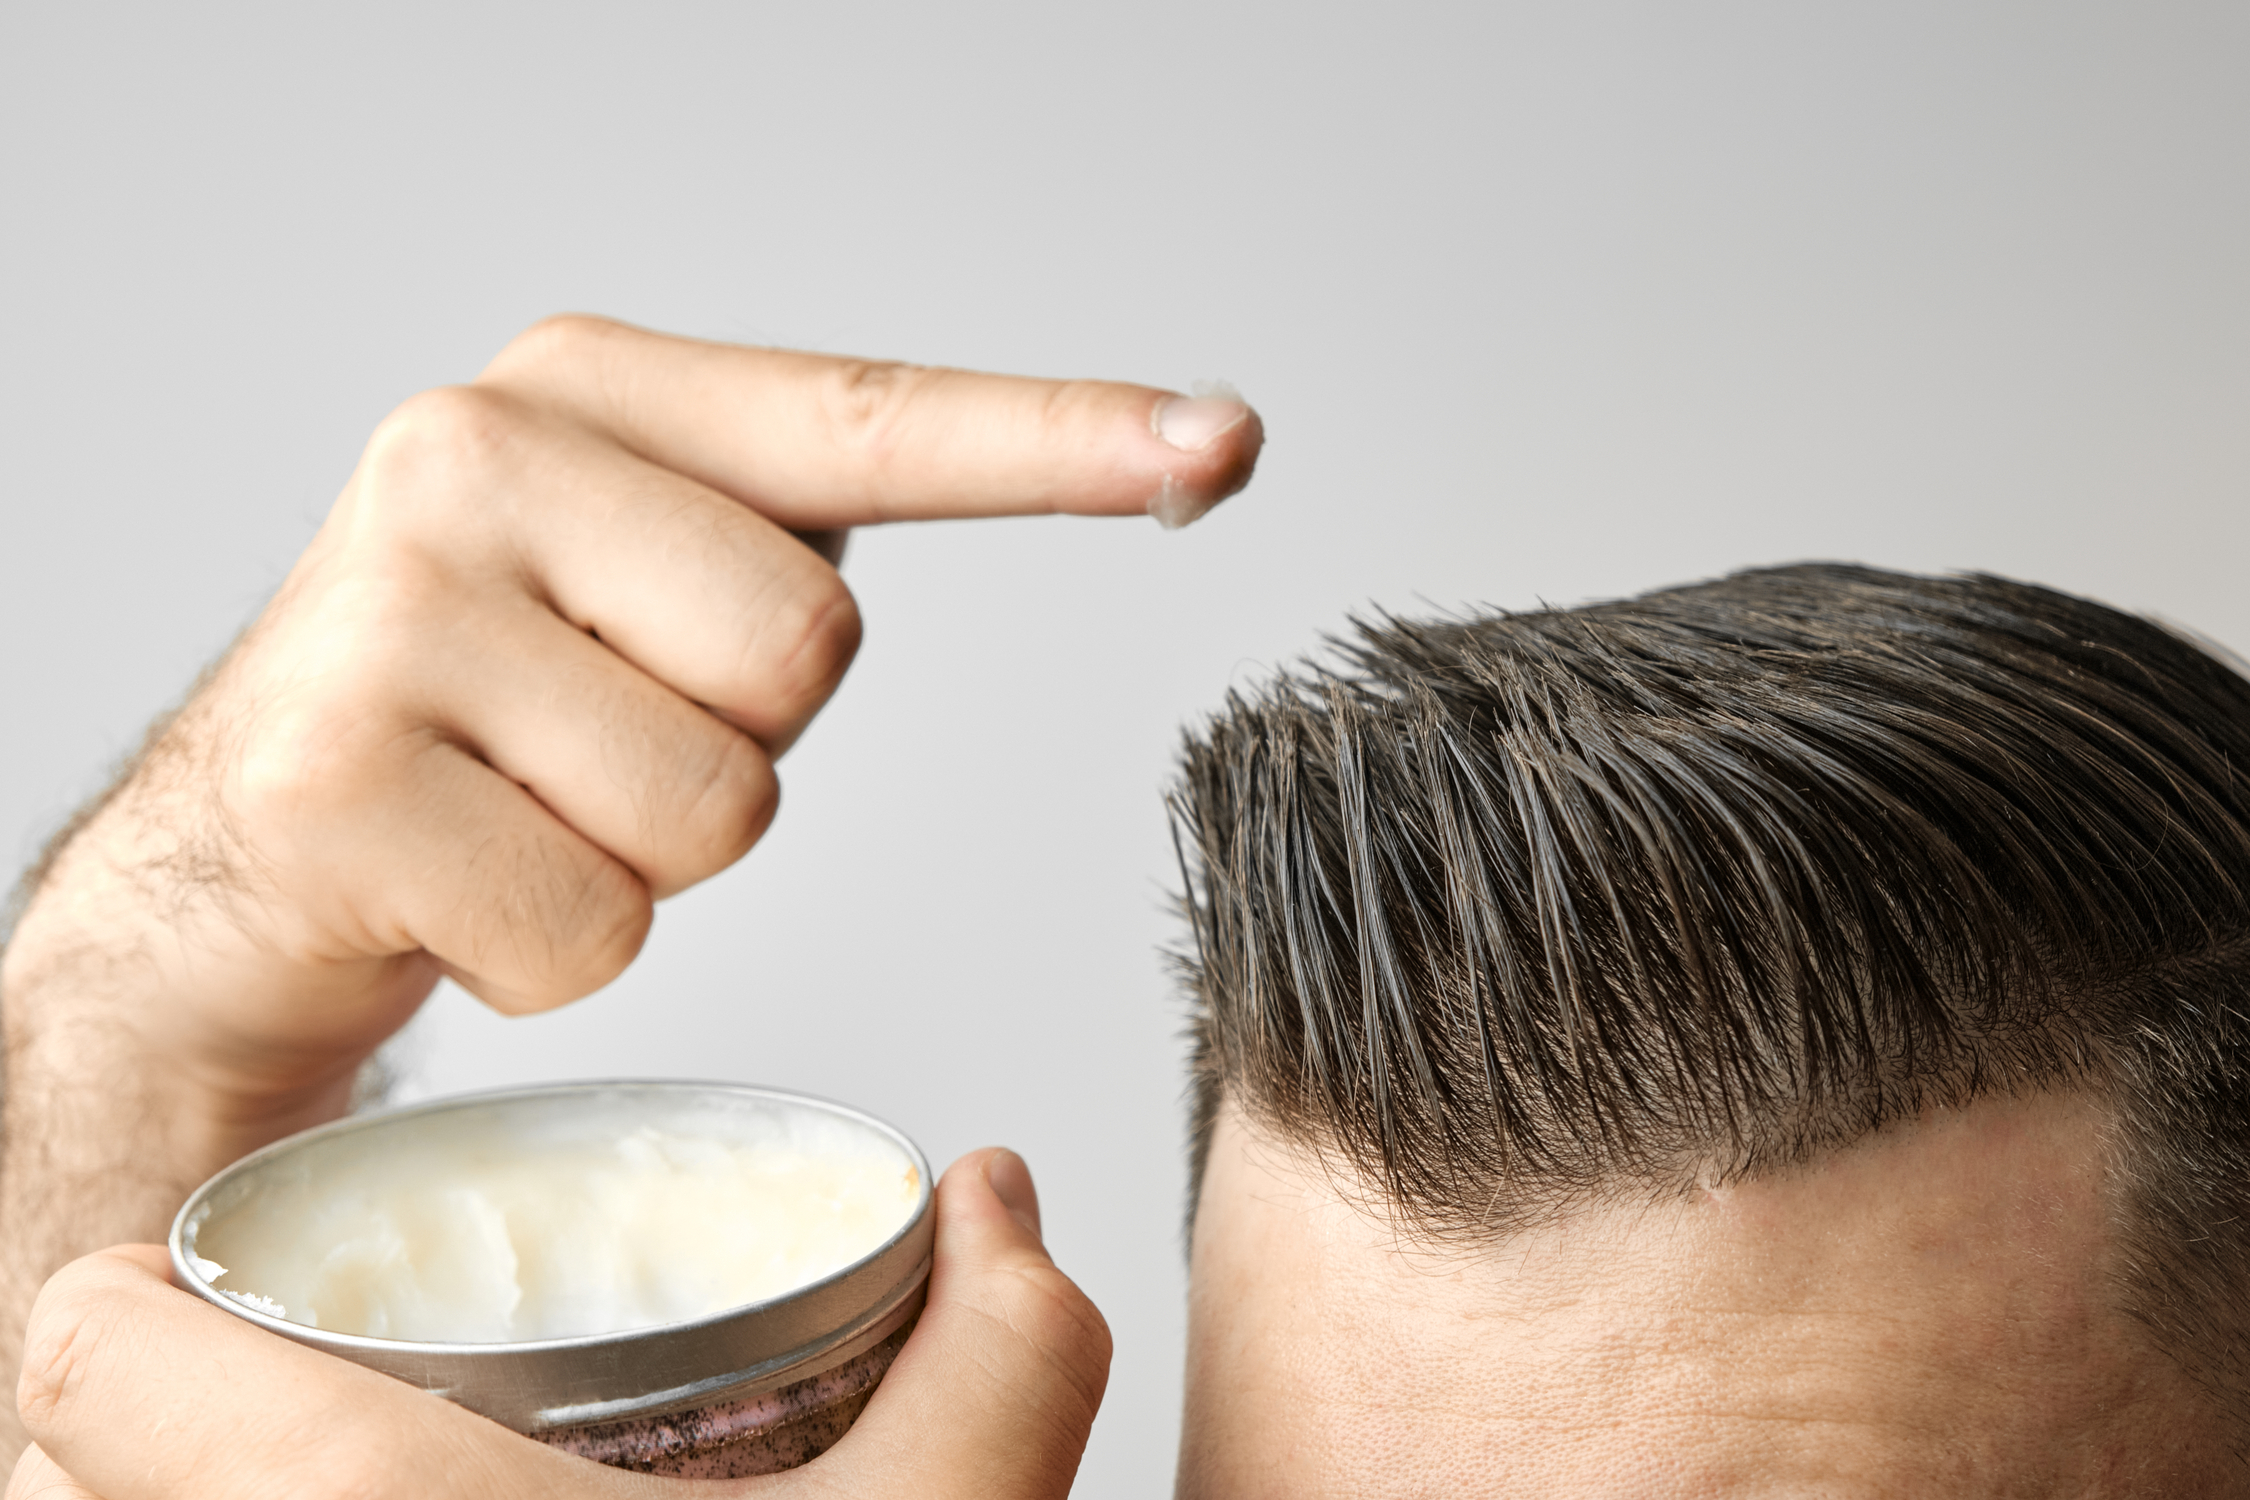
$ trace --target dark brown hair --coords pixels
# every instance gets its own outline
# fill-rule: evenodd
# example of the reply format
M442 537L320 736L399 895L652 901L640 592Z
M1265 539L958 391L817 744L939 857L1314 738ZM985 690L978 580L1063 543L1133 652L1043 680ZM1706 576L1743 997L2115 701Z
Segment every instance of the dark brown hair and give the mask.
M1680 1188L1800 1162L1931 1107L2035 1090L2088 1089L2116 1118L2128 1308L2218 1389L2244 1391L2250 1245L2250 681L2178 633L2095 603L1991 576L1923 578L1843 565L1776 568L1590 607L1434 621L1366 621L1335 656L1242 695L1188 744L1172 805L1194 944L1181 960L1194 1003L1196 1177L1222 1096L1288 1137L1320 1145L1433 1233L1492 1234L1602 1193Z

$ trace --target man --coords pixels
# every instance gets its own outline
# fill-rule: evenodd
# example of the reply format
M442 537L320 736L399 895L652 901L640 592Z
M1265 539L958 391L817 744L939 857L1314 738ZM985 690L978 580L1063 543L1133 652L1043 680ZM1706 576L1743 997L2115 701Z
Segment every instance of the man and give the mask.
M1194 853L1199 1193L1181 1492L1188 1496L1326 1494L2183 1496L2250 1492L2250 685L2199 648L2143 620L2027 585L1811 567L1773 570L1580 610L1367 628L1345 664L1234 702L1190 752L1176 807Z
M2107 610L2018 586L1815 571L1763 575L1597 610L1369 632L1353 663L1236 703L1191 750L1175 807L1188 845L1201 1047L1185 1494L2222 1494L2242 1492L2242 1027L2236 945L2249 935L2250 823L2230 768L2250 754L2250 687L2194 648ZM971 510L1194 508L1240 484L1258 446L1248 409L1121 387L1058 387L714 349L573 321L536 332L469 390L411 407L383 433L274 607L45 872L7 959L10 1078L5 1220L25 1285L72 1252L153 1232L195 1177L252 1142L340 1109L353 1067L445 971L507 1009L558 1003L611 975L637 945L648 901L738 857L770 808L769 768L849 657L848 597L789 530ZM170 1290L147 1250L83 1259L50 1283L33 1320L21 1410L36 1439L10 1494L589 1496L671 1488L567 1461L424 1395L272 1339ZM947 1174L931 1309L857 1429L807 1469L739 1486L864 1494L1063 1494L1100 1394L1107 1334L1042 1253L1021 1162L982 1152ZM574 752L599 722L644 752L612 807ZM634 588L603 595L578 559L599 550ZM171 1153L131 1139L140 1120L169 1130Z

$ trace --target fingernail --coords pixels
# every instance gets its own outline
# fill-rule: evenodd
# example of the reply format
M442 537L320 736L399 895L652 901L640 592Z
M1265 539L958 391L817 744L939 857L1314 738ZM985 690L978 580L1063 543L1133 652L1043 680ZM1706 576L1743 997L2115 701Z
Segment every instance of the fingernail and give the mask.
M1185 452L1200 452L1222 435L1248 419L1251 410L1246 403L1234 398L1173 396L1160 403L1152 413L1151 423L1154 432L1168 444Z
M1004 1148L995 1152L988 1162L987 1171L988 1181L995 1194L1018 1222L1036 1237L1042 1236L1038 1198L1028 1166L1018 1154Z

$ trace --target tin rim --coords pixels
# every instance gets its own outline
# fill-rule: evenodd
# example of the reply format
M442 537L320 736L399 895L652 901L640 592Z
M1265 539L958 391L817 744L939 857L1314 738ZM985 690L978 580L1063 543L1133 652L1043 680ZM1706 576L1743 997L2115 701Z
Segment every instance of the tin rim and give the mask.
M931 1261L933 1182L927 1158L903 1131L862 1110L814 1095L735 1082L667 1079L599 1079L478 1091L333 1121L273 1142L222 1169L192 1192L174 1219L167 1244L176 1283L202 1299L266 1331L401 1378L524 1432L675 1411L790 1383L879 1341L919 1308ZM387 1339L318 1329L276 1317L222 1293L194 1270L195 1240L217 1197L233 1184L328 1140L455 1112L503 1112L571 1097L641 1094L680 1104L702 1097L769 1106L778 1114L806 1110L859 1125L899 1148L917 1176L915 1203L904 1223L884 1241L844 1267L779 1295L682 1321L566 1338L478 1343Z

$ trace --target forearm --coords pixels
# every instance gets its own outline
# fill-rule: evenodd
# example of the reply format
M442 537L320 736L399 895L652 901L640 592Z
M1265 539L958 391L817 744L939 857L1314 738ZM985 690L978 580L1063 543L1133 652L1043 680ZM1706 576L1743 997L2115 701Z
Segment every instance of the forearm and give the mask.
M12 1399L25 1318L47 1276L79 1256L117 1243L160 1241L185 1194L219 1167L269 1140L342 1112L350 1100L351 1070L347 1064L264 1094L215 1077L208 1058L189 1055L161 1022L180 1002L178 964L165 961L163 924L108 859L99 823L36 874L43 878L0 960L0 1029L5 1045L4 1093L0 1093L0 1375L11 1398L0 1404L0 1462L11 1462L23 1443Z

